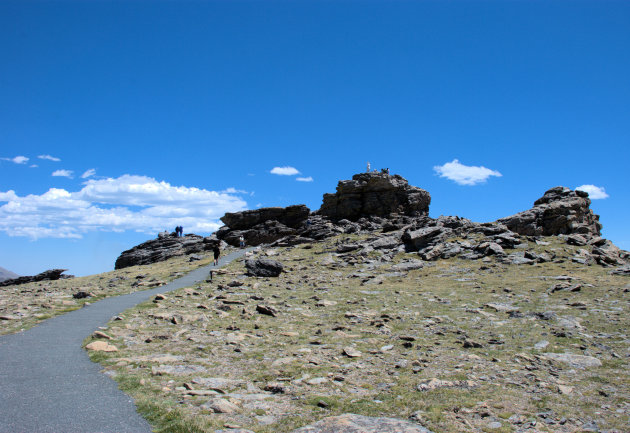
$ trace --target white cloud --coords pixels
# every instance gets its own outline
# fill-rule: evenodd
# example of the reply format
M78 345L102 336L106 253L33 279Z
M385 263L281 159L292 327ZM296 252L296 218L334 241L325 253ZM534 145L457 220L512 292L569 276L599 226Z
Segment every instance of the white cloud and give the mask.
M40 167L36 164L32 164L28 167L31 168L35 168Z
M85 171L81 176L83 179L91 177L95 175L96 174L96 170L92 168Z
M282 175L286 175L290 176L300 174L300 173L296 168L289 166L285 166L283 167L274 167L270 172L273 174Z
M50 155L46 154L47 155L39 155L38 158L41 159L48 160L52 161L57 162L61 161L61 159L56 157L54 157Z
M296 181L305 182L313 182L314 179L310 176L308 177L298 177L297 176Z
M579 186L574 189L587 192L589 194L589 198L594 200L599 199L605 199L609 197L609 196L605 191L604 187L600 187L590 184Z
M52 176L57 177L63 177L72 178L73 176L73 171L69 170L61 169L62 170L57 170L52 173Z
M462 164L456 159L441 166L434 166L434 171L441 177L443 177L453 181L461 185L475 185L486 181L491 176L501 177L503 175L499 172L482 166L467 166Z
M29 158L24 156L17 156L13 158L0 158L0 159L16 163L17 164L24 164L29 161Z
M61 238L80 238L85 233L92 231L117 231L134 230L152 235L163 230L170 230L177 225L185 226L187 232L208 233L217 229L222 225L218 219L227 212L236 212L246 209L247 203L240 198L228 193L182 186L177 187L143 176L126 175L113 179L88 180L81 190L74 192L53 188L40 195L18 196L14 191L0 192L0 203L7 202L0 207L0 230L11 236L25 236L34 239L46 237Z
M242 190L237 189L233 187L230 187L222 191L221 192L221 193L236 194L248 194L248 191Z

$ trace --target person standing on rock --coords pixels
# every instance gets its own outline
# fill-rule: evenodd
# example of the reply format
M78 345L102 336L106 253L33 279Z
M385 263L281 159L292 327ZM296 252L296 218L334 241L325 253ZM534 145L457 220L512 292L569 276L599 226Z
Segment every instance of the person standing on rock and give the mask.
M214 263L213 261L214 266L216 266L218 265L218 261L220 254L220 246L218 242L214 247L213 249L214 257Z
M183 226L179 226L179 236L182 237L183 237Z
M371 169L371 165L369 161L367 163L367 172L369 173Z
M239 242L240 248L244 248L245 246L245 240L243 236L241 235L239 238Z

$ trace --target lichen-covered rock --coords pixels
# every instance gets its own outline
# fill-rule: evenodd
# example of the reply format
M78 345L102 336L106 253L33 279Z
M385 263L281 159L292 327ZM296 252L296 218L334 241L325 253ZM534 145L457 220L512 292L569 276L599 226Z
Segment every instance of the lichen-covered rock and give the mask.
M599 216L594 214L590 208L591 201L588 197L588 193L579 190L573 191L568 188L559 186L548 190L542 197L534 202L534 207L530 209L508 217L497 220L497 222L506 226L512 231L522 235L541 235L546 236L564 234L581 234L587 237L599 236L602 227L599 221Z
M338 182L336 194L324 194L323 203L318 213L328 217L335 222L344 219L351 221L356 221L363 217L387 217L393 214L408 215L415 216L428 214L430 202L430 194L422 189L408 184L407 180L398 175L391 175L383 173L360 173L353 176L352 180L345 180Z
M431 433L429 430L418 424L409 421L392 418L380 417L370 417L352 414L343 414L343 415L325 418L313 424L294 430L293 433Z
M121 269L129 266L150 264L166 260L172 257L212 250L216 244L220 242L216 237L204 237L193 234L188 234L182 237L168 236L147 241L121 253L115 263L115 269Z

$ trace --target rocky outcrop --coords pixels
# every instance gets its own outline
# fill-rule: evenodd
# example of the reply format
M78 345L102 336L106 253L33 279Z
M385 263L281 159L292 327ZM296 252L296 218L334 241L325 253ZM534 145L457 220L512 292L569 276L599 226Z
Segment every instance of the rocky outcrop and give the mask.
M204 237L193 234L188 234L182 237L168 236L160 236L156 239L150 240L123 252L118 258L115 263L115 269L120 269L131 266L138 265L144 265L166 260L172 257L202 252L212 250L217 243L221 241L214 237Z
M388 217L393 214L416 216L427 215L431 198L428 192L420 188L409 185L406 179L398 175L391 175L384 173L361 173L353 176L352 180L345 180L338 182L336 194L324 194L323 203L318 213L325 216L336 222L345 219L352 221L356 221L363 217Z
M297 235L300 228L304 228L308 219L310 212L309 208L304 205L295 205L284 208L280 207L272 207L233 213L226 213L221 219L226 225L217 231L216 236L230 245L238 246L240 236L244 238L247 245L255 246L265 243L270 243L289 236Z
M34 276L24 276L12 279L5 280L0 283L0 287L12 285L16 285L49 280L56 280L70 278L75 277L71 275L61 275L68 269L52 269L43 272Z
M267 221L276 221L287 227L294 228L300 227L307 219L310 213L309 207L302 205L294 205L285 208L279 207L271 207L245 211L234 213L227 213L220 219L226 226L233 230L247 230Z
M383 417L370 417L352 414L343 414L343 415L325 418L313 424L294 430L293 433L431 433L429 430L416 423L399 419Z
M265 243L271 243L279 239L289 236L297 234L297 230L289 227L275 220L267 221L244 230L232 230L228 227L221 228L215 235L230 245L239 246L239 238L242 236L245 240L247 245L256 246Z
M547 236L565 234L579 234L588 237L599 236L602 227L599 221L599 216L594 214L590 208L591 201L588 197L588 193L559 186L548 190L542 197L534 202L534 207L530 209L508 217L500 219L496 222L506 226L512 231L522 235L539 236L537 235Z

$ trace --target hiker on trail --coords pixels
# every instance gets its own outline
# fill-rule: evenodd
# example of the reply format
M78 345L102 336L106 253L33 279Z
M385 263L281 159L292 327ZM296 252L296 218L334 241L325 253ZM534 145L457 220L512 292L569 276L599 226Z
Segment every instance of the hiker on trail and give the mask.
M213 249L214 257L214 263L213 261L214 266L216 266L218 265L218 261L220 254L220 246L218 242L214 247Z
M241 235L239 238L239 244L241 248L244 248L245 246L245 240L243 236Z

